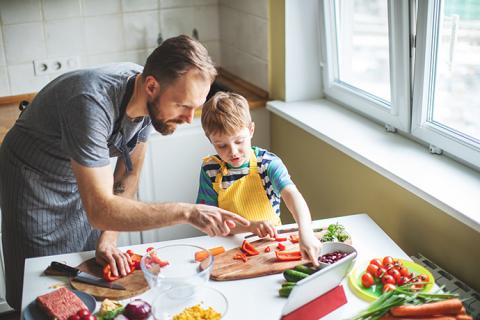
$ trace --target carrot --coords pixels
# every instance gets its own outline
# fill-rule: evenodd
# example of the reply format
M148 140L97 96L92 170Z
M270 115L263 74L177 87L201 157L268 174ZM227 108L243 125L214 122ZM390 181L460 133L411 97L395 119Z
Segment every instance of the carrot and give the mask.
M224 252L225 252L225 250L223 246L219 246L221 247L216 247L208 249L208 253L207 251L199 251L195 252L195 260L199 262L200 262L206 259L209 255L209 253L213 256L215 256Z
M462 302L458 299L449 299L447 300L419 305L406 305L395 307L390 310L391 314L397 317L406 316L425 316L430 315L453 314L458 314L463 306Z
M396 317L388 313L387 314L381 317L380 320L454 320L458 319L454 316L436 315L421 317L409 317L411 316L405 317Z

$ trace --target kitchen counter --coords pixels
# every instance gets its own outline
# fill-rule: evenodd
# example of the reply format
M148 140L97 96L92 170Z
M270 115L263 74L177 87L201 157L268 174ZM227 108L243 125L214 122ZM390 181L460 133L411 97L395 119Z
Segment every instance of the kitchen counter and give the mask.
M268 97L268 93L265 91L247 82L220 68L218 68L218 75L214 84L218 84L220 88L228 88L230 91L238 93L244 96L248 101L251 109L262 107L265 107ZM21 100L31 101L35 95L35 93L5 97L0 97L0 144L1 144L7 132L14 124L20 113L18 106ZM201 110L197 110L195 114L196 118L201 115Z
M286 300L278 296L278 290L283 280L283 274L277 274L258 278L221 282L209 281L208 285L217 289L223 293L228 300L227 320L260 319L279 319L281 312ZM358 250L357 264L362 261L367 261L373 258L389 255L407 260L411 260L366 213L341 217L313 221L314 228L327 226L338 221L343 224L352 237L353 246ZM94 251L26 259L22 303L22 311L38 296L51 291L51 287L65 280L65 278L41 275L51 261L62 261L70 265L75 266L87 259L94 257ZM137 252L144 252L147 248L175 244L193 244L207 248L218 246L224 246L226 250L240 246L245 234L228 237L219 237L213 238L205 236L132 246L127 247ZM348 303L323 318L334 320L350 318L366 307L368 303L355 296L344 279L342 283L347 297ZM151 302L154 298L153 289L136 297ZM281 228L291 227L294 225L285 225ZM100 305L97 301L97 310Z

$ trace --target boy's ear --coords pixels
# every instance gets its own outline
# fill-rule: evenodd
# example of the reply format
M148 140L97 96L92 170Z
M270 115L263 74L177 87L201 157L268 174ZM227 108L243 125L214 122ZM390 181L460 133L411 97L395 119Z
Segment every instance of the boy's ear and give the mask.
M249 127L250 136L252 137L254 133L255 127L255 123L253 122L252 121Z

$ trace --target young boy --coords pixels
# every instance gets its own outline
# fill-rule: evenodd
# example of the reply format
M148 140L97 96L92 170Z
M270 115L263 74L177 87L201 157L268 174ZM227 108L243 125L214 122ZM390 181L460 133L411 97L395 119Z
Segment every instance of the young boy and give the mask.
M276 155L258 147L251 146L251 141L254 131L254 124L251 119L248 103L242 96L234 93L218 92L202 107L201 123L206 135L218 154L204 158L201 170L197 203L212 205L238 214L251 221L250 227L242 227L238 226L232 229L232 233L247 232L252 232L261 237L276 237L275 226L281 225L280 214L280 198L283 198L287 207L291 212L299 227L300 247L303 256L311 259L317 266L320 249L320 243L312 231L310 212L304 199L292 181L284 164Z

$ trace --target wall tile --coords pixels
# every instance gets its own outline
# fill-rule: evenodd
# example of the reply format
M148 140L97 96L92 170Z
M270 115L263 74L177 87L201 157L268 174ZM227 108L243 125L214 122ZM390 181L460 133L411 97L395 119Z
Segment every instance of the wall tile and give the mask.
M219 11L217 6L200 6L195 8L195 11L193 17L193 26L197 29L199 36L199 40L203 41L218 40L220 39L219 30Z
M160 7L163 8L175 8L184 7L195 6L214 5L218 5L218 0L160 0Z
M11 89L11 94L14 95L26 93L37 92L41 90L49 81L49 76L40 76L38 77L33 74L33 67L31 63L30 64L14 65L8 67L8 71L10 79Z
M156 11L148 11L144 12L132 13L124 14L123 19L125 46L126 50L138 49L142 49L156 46L158 34L160 31L160 14Z
M84 27L87 51L90 54L106 53L111 52L116 52L124 50L123 28L122 23L122 15L110 15L106 16L90 17L85 18Z
M2 66L6 65L5 53L3 37L2 32L2 28L0 24L0 66Z
M237 41L237 33L240 28L241 23L240 16L241 16L237 11L225 6L221 6L219 9L220 13L219 22L220 37L222 44L234 46Z
M10 95L10 88L8 76L7 68L3 66L1 66L0 69L0 96L3 96Z
M268 62L257 58L228 45L222 45L222 67L234 74L247 81L267 91L268 91Z
M30 62L36 59L41 59L46 57L46 50L43 32L43 23L27 23L23 24L8 25L4 26L4 34L5 52L8 65L14 64L18 64L26 62Z
M170 9L165 9L160 11L161 19L161 25L162 35L164 40L168 38L182 34L192 35L193 27L193 22L194 10L191 6L186 8Z
M143 66L145 63L148 56L149 52L148 50L135 50L133 51L126 51L121 54L120 59L121 57L121 62L131 62L136 63Z
M158 0L122 0L122 6L123 12L141 11L144 10L155 10L159 8Z
M19 1L9 0L0 0L0 17L3 24L23 23L28 22L41 21L42 19L40 0L23 0Z
M80 0L43 0L43 11L45 20L60 19L70 18L74 17L78 17L82 15L81 5Z
M121 13L121 4L120 0L83 0L84 16L92 16L110 14Z
M220 41L216 40L212 40L214 41L201 41L203 45L207 48L209 54L213 61L216 67L217 66L222 66L221 55Z
M82 54L85 50L85 45L83 27L83 18L75 18L77 19L63 20L59 20L49 21L45 24L47 53L49 57L60 56L67 56L72 55L77 56Z
M259 17L268 18L268 0L244 0L240 1L236 0L220 0L220 6L226 6L249 14L254 15Z
M267 60L268 50L268 24L267 20L250 15L246 14L239 14L240 24L238 29L236 38L238 41L235 46L241 50L256 56L263 60Z

